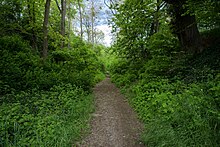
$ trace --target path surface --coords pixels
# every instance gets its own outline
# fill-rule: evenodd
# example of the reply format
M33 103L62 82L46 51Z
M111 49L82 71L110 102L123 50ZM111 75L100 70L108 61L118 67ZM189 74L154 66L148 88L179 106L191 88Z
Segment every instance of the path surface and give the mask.
M83 147L144 147L139 140L138 142L139 135L143 127L143 126L137 119L136 115L128 104L126 100L115 85L111 83L109 78L108 78L96 85L94 91L96 98L96 111L93 115L93 120L92 118L91 124L92 128L91 133L88 137L85 138L80 146Z

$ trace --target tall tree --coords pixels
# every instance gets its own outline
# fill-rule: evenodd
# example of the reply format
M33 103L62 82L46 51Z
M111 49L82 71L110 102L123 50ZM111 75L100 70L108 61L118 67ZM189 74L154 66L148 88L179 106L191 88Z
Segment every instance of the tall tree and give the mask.
M85 6L86 6L83 11L84 15L82 15L83 17L83 23L82 23L84 26L86 30L87 35L87 39L89 43L90 41L94 46L95 42L95 32L97 20L98 13L101 8L100 3L98 1L92 0L88 2L85 2Z
M48 50L48 24L49 20L50 6L51 0L46 0L45 9L44 17L43 28L43 52L42 50L43 59L46 59L47 58Z
M115 45L117 45L117 50L116 52L122 56L130 59L143 58L147 58L149 55L149 51L147 46L146 43L149 38L152 35L151 31L152 25L153 23L153 31L154 33L155 26L154 22L159 20L159 18L155 17L155 13L157 13L156 7L154 6L157 6L156 0L152 5L152 1L128 0L116 7L116 13L113 18L113 29L116 33L117 37L117 41Z
M171 13L173 16L172 24L173 28L175 34L177 34L179 40L182 46L185 50L186 51L194 53L198 53L202 51L203 49L202 45L201 44L201 39L200 34L198 30L196 19L195 15L186 13L187 12L187 8L183 6L186 4L187 0L180 0L176 1L172 0L165 0L167 3L171 5Z
M85 27L87 35L87 42L90 42L91 38L91 26L90 19L89 15L85 15L84 18L84 22L83 23Z
M71 4L70 0L68 0L68 48L70 48L70 40L71 26Z
M60 34L61 34L63 38L61 40L61 48L65 47L64 46L65 34L65 24L66 10L66 0L61 0L61 6L60 8L59 4L57 0L55 0L58 8L60 12L61 16L61 27Z
M151 25L150 34L151 35L155 34L155 33L159 32L159 23L160 13L160 9L164 7L165 6L165 2L162 2L162 0L156 0L155 6L156 4L155 9L155 11L153 13L153 20Z
M83 38L83 22L82 9L81 5L80 0L77 0L78 7L80 20L80 35L81 41Z
M27 0L28 9L29 21L29 25L31 29L31 42L32 48L36 50L37 48L37 39L35 31L36 16L35 12L36 14L35 9L35 1L33 0Z
M64 42L65 34L65 24L66 10L66 0L61 0L61 6L62 10L61 15L61 34L63 38L62 37L61 48L65 47L64 46Z
M95 40L94 37L95 39L94 32L94 23L95 19L94 21L95 17L95 11L94 4L94 0L92 0L91 14L91 29L92 33L91 31L92 38L91 36L92 40L92 46L93 44L93 47L95 42L93 41Z

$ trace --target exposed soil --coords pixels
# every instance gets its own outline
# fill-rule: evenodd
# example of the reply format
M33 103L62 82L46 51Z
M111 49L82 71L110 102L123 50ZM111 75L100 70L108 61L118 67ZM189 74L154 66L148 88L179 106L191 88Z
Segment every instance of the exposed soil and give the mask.
M139 141L139 136L143 127L143 126L138 120L136 115L129 105L124 96L120 92L118 88L113 84L111 83L109 78L106 79L95 86L94 91L96 98L96 111L93 115L93 118L91 122L92 129L91 134L84 139L80 146L83 147L141 147L145 146Z

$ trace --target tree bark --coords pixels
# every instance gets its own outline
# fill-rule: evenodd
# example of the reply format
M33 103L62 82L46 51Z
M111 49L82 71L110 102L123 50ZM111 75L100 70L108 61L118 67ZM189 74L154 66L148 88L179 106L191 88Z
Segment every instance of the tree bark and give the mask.
M181 27L177 27L176 29L176 33L179 39L182 46L185 50L190 52L193 53L199 53L201 52L203 48L202 47L200 35L197 26L196 19L194 15L192 16L188 14L184 16L181 16L181 18L176 18L176 24Z
M50 6L51 0L46 0L45 9L44 17L43 28L43 49L42 54L44 61L47 57L48 51L48 24L49 20Z
M69 28L68 35L68 48L70 48L70 40L71 26L71 5L70 0L69 0L68 7L68 30Z
M177 34L179 40L184 50L188 52L194 53L198 53L202 52L203 48L201 43L201 39L200 34L198 30L196 19L195 15L185 14L187 10L187 9L182 6L186 3L186 0L180 0L176 1L172 0L164 0L168 3L172 5L171 14L172 12L173 18L172 22L173 29L175 34Z
M32 32L33 36L32 34L33 42L33 47L36 51L37 49L37 36L35 31L36 19L35 6L35 0L33 3L33 23Z
M65 36L65 23L66 9L66 0L61 0L61 12L62 10L61 17L61 34L63 38L62 39L61 44L61 48L65 47L64 46L64 44L65 38L64 40Z

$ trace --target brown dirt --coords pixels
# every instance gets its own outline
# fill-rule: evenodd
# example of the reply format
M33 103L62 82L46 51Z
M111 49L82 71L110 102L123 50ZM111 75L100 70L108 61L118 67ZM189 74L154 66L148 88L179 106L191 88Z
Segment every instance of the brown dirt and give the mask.
M139 141L139 136L143 127L143 126L138 120L136 115L129 105L124 96L120 92L118 88L113 84L111 83L109 78L106 78L105 80L96 85L94 89L94 93L96 97L96 111L93 115L93 118L91 122L92 129L91 134L84 139L80 146L83 147L141 147L145 146Z

